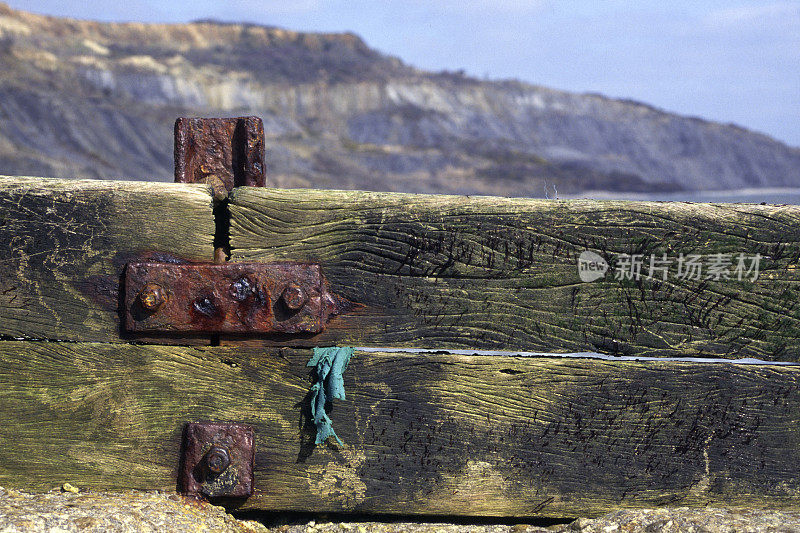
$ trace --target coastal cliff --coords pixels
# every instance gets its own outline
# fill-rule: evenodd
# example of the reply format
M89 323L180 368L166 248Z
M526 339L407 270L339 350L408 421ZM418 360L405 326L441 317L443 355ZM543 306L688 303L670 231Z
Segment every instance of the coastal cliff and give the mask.
M98 23L45 16L14 10L0 3L0 174L167 180L172 178L172 125L176 116L221 116L258 115L264 119L267 142L268 182L275 186L539 196L597 190L640 192L800 186L800 150L743 128L667 113L642 103L560 91L516 81L485 81L454 72L425 72L368 47L357 35L302 33L271 27L203 21L187 24Z

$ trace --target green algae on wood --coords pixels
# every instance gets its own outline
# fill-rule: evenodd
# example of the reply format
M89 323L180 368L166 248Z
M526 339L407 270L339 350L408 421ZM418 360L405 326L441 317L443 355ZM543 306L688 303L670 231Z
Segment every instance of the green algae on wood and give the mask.
M566 201L334 191L239 188L232 193L230 234L233 260L295 260L320 262L333 291L362 306L333 320L323 334L302 341L309 345L331 344L577 352L590 350L619 355L749 357L765 360L800 361L800 206L783 206L574 200ZM576 259L584 249L596 252L613 266L622 254L678 258L682 254L761 254L758 280L737 280L616 279L611 275L588 284L580 281ZM285 342L297 346L297 338Z
M508 516L557 516L596 515L622 507L710 506L800 509L800 425L800 367L664 361L639 361L356 352L344 377L348 401L334 403L337 433L348 446L338 447L333 440L314 447L315 428L302 418L311 377L306 366L311 350L0 341L0 485L45 491L66 481L88 489L175 489L182 425L193 420L226 420L252 424L256 432L256 495L241 504L241 508L335 512Z
M214 222L211 195L207 186L138 182L0 177L0 332L0 336L9 337L82 341L121 341L118 292L123 268L126 261L144 258L175 258L210 261L213 257Z

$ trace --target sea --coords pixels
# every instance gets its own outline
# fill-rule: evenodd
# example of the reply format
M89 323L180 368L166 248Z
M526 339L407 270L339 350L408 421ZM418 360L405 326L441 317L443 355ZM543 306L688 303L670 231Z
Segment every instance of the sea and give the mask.
M745 188L747 189L727 190L690 191L668 193L624 193L608 191L589 191L570 196L572 198L629 200L648 201L677 201L723 203L790 204L800 205L800 188Z

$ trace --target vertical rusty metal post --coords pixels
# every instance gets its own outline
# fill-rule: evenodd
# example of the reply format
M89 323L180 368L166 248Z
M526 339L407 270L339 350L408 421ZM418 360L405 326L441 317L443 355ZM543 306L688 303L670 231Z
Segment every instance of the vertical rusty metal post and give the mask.
M174 139L175 183L190 183L205 182L215 185L214 181L218 179L228 192L238 186L254 186L261 187L265 186L264 135L263 122L258 116L232 118L178 118L175 123Z
M177 118L174 128L175 183L205 183L211 186L216 201L214 211L216 223L214 262L223 264L229 256L229 213L226 200L229 192L235 187L242 186L265 187L265 151L263 122L260 117L250 116L234 118Z

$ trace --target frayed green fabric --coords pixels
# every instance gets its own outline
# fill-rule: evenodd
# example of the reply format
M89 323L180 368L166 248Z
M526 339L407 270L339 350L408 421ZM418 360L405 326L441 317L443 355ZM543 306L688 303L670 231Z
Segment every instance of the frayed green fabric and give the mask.
M306 367L316 367L316 381L311 388L311 412L317 431L315 444L319 445L332 436L342 445L344 444L332 428L332 422L325 411L325 404L334 399L346 400L343 379L343 374L355 349L348 347L328 347L326 348L313 348L313 354Z

